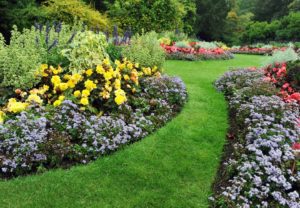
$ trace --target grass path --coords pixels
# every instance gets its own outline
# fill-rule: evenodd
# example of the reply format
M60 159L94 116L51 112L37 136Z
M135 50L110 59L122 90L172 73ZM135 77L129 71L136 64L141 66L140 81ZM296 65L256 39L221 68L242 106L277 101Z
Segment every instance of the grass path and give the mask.
M190 62L174 61L167 62L165 67L168 74L180 76L186 83L189 93L189 100L181 114L165 127L143 140L127 147L109 156L101 158L91 164L74 167L70 170L53 170L41 175L25 177L7 181L0 181L0 207L35 207L39 208L50 207L75 208L80 207L97 207L106 208L129 207L144 208L148 207L163 208L207 207L207 198L210 193L211 184L217 169L227 128L227 119L226 104L222 95L217 93L212 85L213 81L231 67L259 65L263 61L263 57L238 55L235 59L227 61Z

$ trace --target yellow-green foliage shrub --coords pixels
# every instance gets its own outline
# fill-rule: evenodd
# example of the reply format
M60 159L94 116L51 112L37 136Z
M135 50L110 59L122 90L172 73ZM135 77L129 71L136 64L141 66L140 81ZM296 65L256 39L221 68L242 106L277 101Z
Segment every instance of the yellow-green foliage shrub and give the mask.
M139 64L143 67L151 67L156 66L160 69L162 67L165 61L165 53L160 44L157 33L153 32L152 32L141 35L135 35L131 40L131 44L123 49L123 57L125 57L134 62L140 63Z
M71 71L76 72L87 69L92 68L102 63L102 60L108 56L106 52L106 47L108 46L105 35L102 33L97 34L91 31L85 31L83 32L79 32L75 37L72 43L65 49L61 50L62 55L68 59L70 63L69 68Z
M47 19L51 18L49 19L57 20L72 24L73 23L78 19L85 22L89 27L104 29L111 26L110 22L106 15L100 13L84 3L83 1L79 0L48 0L43 3L42 10L43 16L47 17Z
M39 66L43 61L43 56L44 58L47 50L37 45L35 41L35 31L33 30L25 29L22 33L18 31L16 27L14 27L9 45L5 45L1 36L0 40L0 87L7 87L18 88L20 87L26 89L33 87L39 80L35 78L35 73Z

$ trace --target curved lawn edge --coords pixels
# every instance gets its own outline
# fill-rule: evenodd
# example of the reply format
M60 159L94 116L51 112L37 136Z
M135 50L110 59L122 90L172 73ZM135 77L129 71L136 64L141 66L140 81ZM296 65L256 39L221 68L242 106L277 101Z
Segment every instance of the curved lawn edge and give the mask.
M236 55L235 59L223 61L188 62L182 61L168 61L165 66L167 74L180 76L186 84L189 94L189 100L180 114L164 127L145 139L124 148L111 155L103 157L90 164L74 167L69 170L53 170L41 175L23 177L7 181L0 181L0 199L1 207L208 207L208 198L211 193L211 186L213 182L218 168L228 126L226 103L223 95L217 92L212 85L213 81L223 74L230 67L259 66L265 57L259 56Z

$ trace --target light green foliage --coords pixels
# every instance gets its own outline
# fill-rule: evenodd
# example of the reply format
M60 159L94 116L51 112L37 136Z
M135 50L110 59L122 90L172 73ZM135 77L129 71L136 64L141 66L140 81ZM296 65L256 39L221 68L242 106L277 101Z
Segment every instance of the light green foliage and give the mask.
M279 63L285 62L298 60L299 58L298 54L295 52L293 48L289 47L287 50L283 51L278 51L274 52L271 58L266 60L263 64L265 66L270 64Z
M218 47L216 43L212 42L207 42L203 41L201 42L197 42L196 46L194 47L199 48L210 49L214 49Z
M175 45L176 47L183 48L191 48L191 47L187 41L178 41L180 42L176 42Z
M108 56L106 52L106 47L108 46L105 35L102 33L97 34L91 31L80 32L80 33L76 35L72 43L65 49L61 51L62 55L68 59L70 63L69 68L72 72L77 72L91 68L99 64L101 64L103 59Z
M142 0L115 0L113 4L107 3L109 7L108 13L112 20L118 24L121 28L126 29L127 27L131 27L134 33L143 31L148 32L153 30L159 32L166 30L174 30L177 28L183 28L183 23L182 19L185 15L185 10L184 5L177 0L158 0L154 1ZM106 2L110 2L109 0Z
M151 67L156 66L160 68L161 68L165 61L165 53L161 47L160 46L158 39L158 35L154 32L150 32L143 35L137 35L132 38L131 43L130 45L124 48L123 55L125 57L132 61L139 63L141 66L146 67Z
M101 29L104 29L111 26L109 19L104 15L97 11L93 9L82 1L80 0L48 0L44 2L42 7L41 7L43 15L44 15L45 19L57 20L72 24L78 20L78 19L88 24L88 26L95 28L98 27Z
M22 88L26 89L31 87L39 81L34 75L37 70L39 66L43 62L43 58L47 52L43 48L36 45L35 42L35 33L33 30L25 29L22 33L18 31L15 26L12 35L10 45L3 46L3 40L1 45L0 60L0 70L1 78L0 83L1 87L5 87Z

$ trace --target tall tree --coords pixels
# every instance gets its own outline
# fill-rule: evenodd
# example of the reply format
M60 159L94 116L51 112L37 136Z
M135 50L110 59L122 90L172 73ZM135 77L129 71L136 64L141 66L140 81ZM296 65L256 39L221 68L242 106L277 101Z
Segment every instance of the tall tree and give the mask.
M195 28L196 31L198 36L202 39L209 40L222 40L223 38L222 34L225 26L226 18L228 13L231 9L231 2L226 0L196 0L197 18Z
M294 0L255 0L255 6L253 10L254 16L254 20L259 21L270 21L276 19L277 19L288 14L289 12L288 6Z

